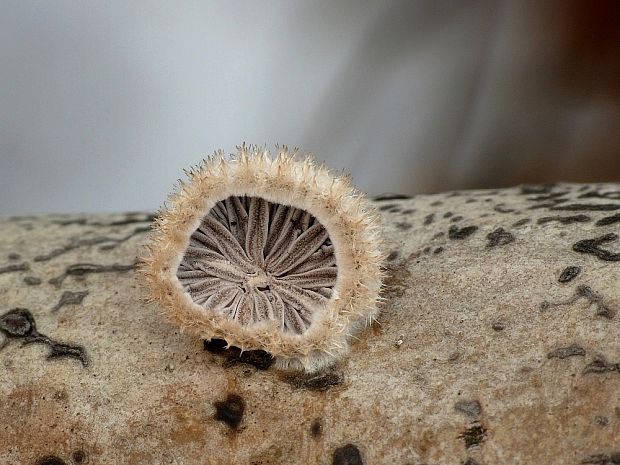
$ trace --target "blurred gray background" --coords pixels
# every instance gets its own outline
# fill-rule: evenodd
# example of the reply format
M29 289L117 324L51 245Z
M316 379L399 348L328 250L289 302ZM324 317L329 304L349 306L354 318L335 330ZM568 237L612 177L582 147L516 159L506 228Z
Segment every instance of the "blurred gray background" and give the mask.
M372 194L384 192L421 193L455 189L509 186L519 183L620 180L620 2L612 0L483 1L392 0L384 1L334 0L135 1L0 0L0 214L146 210L158 208L183 170L218 148L231 152L242 142L298 146L337 169L351 172L358 187Z

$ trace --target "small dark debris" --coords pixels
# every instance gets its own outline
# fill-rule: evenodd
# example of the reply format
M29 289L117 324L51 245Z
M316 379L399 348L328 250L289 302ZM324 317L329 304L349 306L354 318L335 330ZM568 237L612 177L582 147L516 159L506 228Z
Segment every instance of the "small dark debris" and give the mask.
M224 367L228 368L237 364L246 364L251 365L260 370L267 370L273 364L274 360L273 356L267 352L262 350L253 350L241 351L240 348L233 346L228 347L227 341L215 338L210 340L203 340L203 349L212 353L225 356Z
M567 266L563 271L558 279L559 283L565 283L569 282L575 278L577 276L578 276L581 271L581 267L577 266Z
M30 268L28 263L26 262L22 262L24 263L5 265L7 266L1 267L0 268L0 274L5 273L23 271L28 271Z
M473 447L478 446L486 439L486 430L480 422L473 422L459 437L464 441L465 445L468 449Z
M449 218L453 216L453 213L449 211L447 212L442 216L445 218Z
M343 373L332 371L316 374L302 374L304 373L297 374L285 375L284 379L297 389L305 389L313 391L325 391L333 387L340 385L344 382L344 378Z
M588 239L579 241L573 245L573 250L580 253L590 254L594 255L600 259L606 261L620 261L620 253L613 253L600 247L603 244L616 241L619 236L614 233L610 233L593 239Z
M486 236L488 241L487 248L490 248L498 246L503 246L511 243L515 241L516 239L514 235L500 227L496 229L490 233Z
M453 240L459 240L464 239L475 233L479 226L470 226L459 228L456 226L451 226L448 232L448 237Z
M321 436L322 434L323 428L322 424L321 419L318 418L313 421L310 429L312 437L317 438Z
M397 251L393 251L386 257L386 261L390 262L395 260L399 256L399 252Z
M605 226L613 224L620 222L620 213L619 213L612 216L605 217L599 220L594 224L597 226Z
M58 303L52 308L52 312L56 312L65 305L77 305L81 304L84 298L90 293L87 289L83 291L66 291L62 294Z
M11 253L8 255L8 259L11 260L19 260L21 257L21 255L17 253Z
M36 462L36 465L67 465L65 461L60 458L56 456L47 456L42 458Z
M482 412L482 408L478 400L461 400L456 402L454 408L458 411L462 413L471 418L476 418L480 416Z
M32 286L39 285L43 282L42 281L40 278L32 276L28 276L23 279L23 280L26 284Z
M502 322L494 322L491 327L495 331L501 331L505 329L505 324Z
M412 214L416 212L416 209L410 208L411 209L406 209L401 212L403 214Z
M577 215L569 216L548 216L539 218L537 221L538 224L545 224L553 222L557 222L564 225L576 223L583 223L591 221L591 219L588 215L582 214Z
M214 403L216 410L215 417L214 415L215 420L225 422L230 428L237 429L242 420L245 408L245 402L239 395L233 394L229 394L225 401L219 401Z
M583 465L620 465L620 452L614 452L610 454L597 454L591 455L584 459L582 462Z
M434 220L435 214L431 213L426 216L424 220L424 225L428 225L432 224Z
M332 465L363 465L361 454L359 450L355 445L351 444L346 444L345 446L338 448L334 451Z
M553 350L548 353L547 356L548 359L554 358L565 359L569 357L576 356L585 356L587 352L583 348L575 344L565 347L561 347Z
M441 254L439 253L443 252L444 248L442 247L438 247L434 249L433 254Z

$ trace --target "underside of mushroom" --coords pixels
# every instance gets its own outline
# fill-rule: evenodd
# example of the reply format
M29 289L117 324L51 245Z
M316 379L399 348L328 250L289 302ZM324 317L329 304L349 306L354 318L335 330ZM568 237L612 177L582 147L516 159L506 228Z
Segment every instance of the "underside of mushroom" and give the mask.
M324 226L307 211L287 205L270 202L259 197L231 196L216 203L202 220L199 227L194 231L177 272L177 278L195 303L209 310L213 310L242 325L249 326L267 320L275 321L282 332L302 335L310 326L317 313L324 309L333 292L338 273L333 245Z

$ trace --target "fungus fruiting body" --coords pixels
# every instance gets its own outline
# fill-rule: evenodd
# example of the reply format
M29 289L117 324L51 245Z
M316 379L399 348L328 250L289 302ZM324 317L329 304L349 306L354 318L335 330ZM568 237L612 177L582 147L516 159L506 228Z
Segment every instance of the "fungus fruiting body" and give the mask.
M348 351L351 337L375 318L382 277L381 264L383 257L377 217L360 192L352 187L347 177L333 175L323 166L282 148L273 159L266 149L241 146L237 153L227 158L221 151L187 172L188 180L182 181L158 216L141 261L141 271L152 299L160 303L171 320L181 327L204 339L220 338L243 350L262 349L273 355L278 367L315 371L328 365Z

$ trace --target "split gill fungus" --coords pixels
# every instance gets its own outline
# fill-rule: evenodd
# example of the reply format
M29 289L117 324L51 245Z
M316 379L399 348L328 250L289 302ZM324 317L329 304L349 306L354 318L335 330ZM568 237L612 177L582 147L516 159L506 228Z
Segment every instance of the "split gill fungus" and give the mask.
M265 148L240 146L236 154L227 157L221 151L186 172L189 180L181 182L157 216L153 230L140 260L140 270L151 299L159 303L169 318L182 328L204 339L220 338L243 350L265 350L275 357L275 367L316 372L348 353L351 337L375 319L383 275L381 266L384 258L377 214L346 176L335 176L308 157L302 158L283 147L274 158Z

